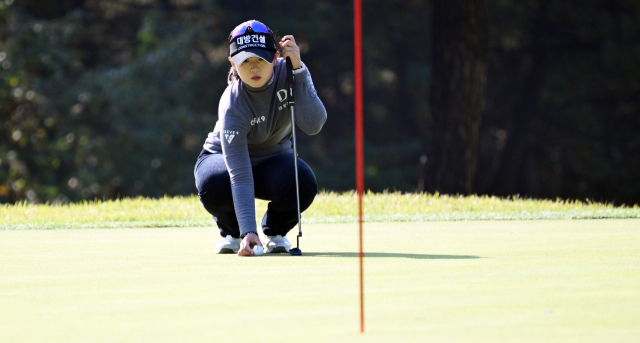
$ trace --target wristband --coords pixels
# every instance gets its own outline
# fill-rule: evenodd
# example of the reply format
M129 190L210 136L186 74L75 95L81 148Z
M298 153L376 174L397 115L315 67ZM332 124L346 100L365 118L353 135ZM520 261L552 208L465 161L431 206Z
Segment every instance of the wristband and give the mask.
M258 233L255 231L249 231L240 236L241 239L244 239L248 234L253 233L257 235L258 237Z

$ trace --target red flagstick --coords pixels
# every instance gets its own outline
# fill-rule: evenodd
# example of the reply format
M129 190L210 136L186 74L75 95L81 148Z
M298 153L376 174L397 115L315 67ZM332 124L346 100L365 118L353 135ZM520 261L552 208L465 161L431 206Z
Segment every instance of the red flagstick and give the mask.
M362 201L364 184L363 169L363 106L362 102L363 98L362 93L362 45L361 47L362 33L361 0L354 0L354 30L355 62L355 102L356 154L356 170L357 188L359 212L359 253L360 275L360 326L361 333L364 333L364 298L363 275L363 214Z

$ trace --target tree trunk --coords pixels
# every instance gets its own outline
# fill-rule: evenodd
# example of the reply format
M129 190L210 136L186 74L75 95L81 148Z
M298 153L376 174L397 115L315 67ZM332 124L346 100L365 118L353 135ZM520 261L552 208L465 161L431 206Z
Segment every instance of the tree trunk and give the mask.
M424 176L424 190L432 192L469 194L473 191L479 147L479 130L484 103L488 50L488 33L485 4L485 0L433 0L433 46L431 96L431 112L433 123L429 139L426 172Z

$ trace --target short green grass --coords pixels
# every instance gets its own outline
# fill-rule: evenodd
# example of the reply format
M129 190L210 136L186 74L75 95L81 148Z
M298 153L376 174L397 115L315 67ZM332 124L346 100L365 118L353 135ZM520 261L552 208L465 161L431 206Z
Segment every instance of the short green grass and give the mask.
M129 229L55 230L0 230L0 342L30 342L306 342L635 342L640 336L640 219L604 219L600 220L460 221L385 223L365 223L365 291L366 333L359 334L357 224L311 224L303 227L302 257L278 256L246 257L212 254L218 231L210 227Z
M636 205L629 207L587 201L537 200L514 197L503 198L484 196L452 196L436 194L368 193L362 198L366 222L395 222L418 221L465 220L569 219L620 218L640 218L640 207ZM158 199L139 198L108 201L90 201L55 206L22 203L0 206L0 229L104 228L133 227L187 227L212 225L212 218L203 208L196 196L182 197L166 197ZM357 219L358 205L357 196L354 192L346 193L321 192L314 203L303 215L303 223L354 223ZM256 200L256 214L258 221L266 209L266 201Z

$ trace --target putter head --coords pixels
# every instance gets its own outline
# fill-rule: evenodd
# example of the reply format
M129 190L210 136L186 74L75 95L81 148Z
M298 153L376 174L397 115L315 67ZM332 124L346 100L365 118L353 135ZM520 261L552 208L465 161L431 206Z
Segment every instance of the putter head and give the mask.
M289 251L290 255L293 256L301 256L302 254L301 250L298 248L291 248Z

